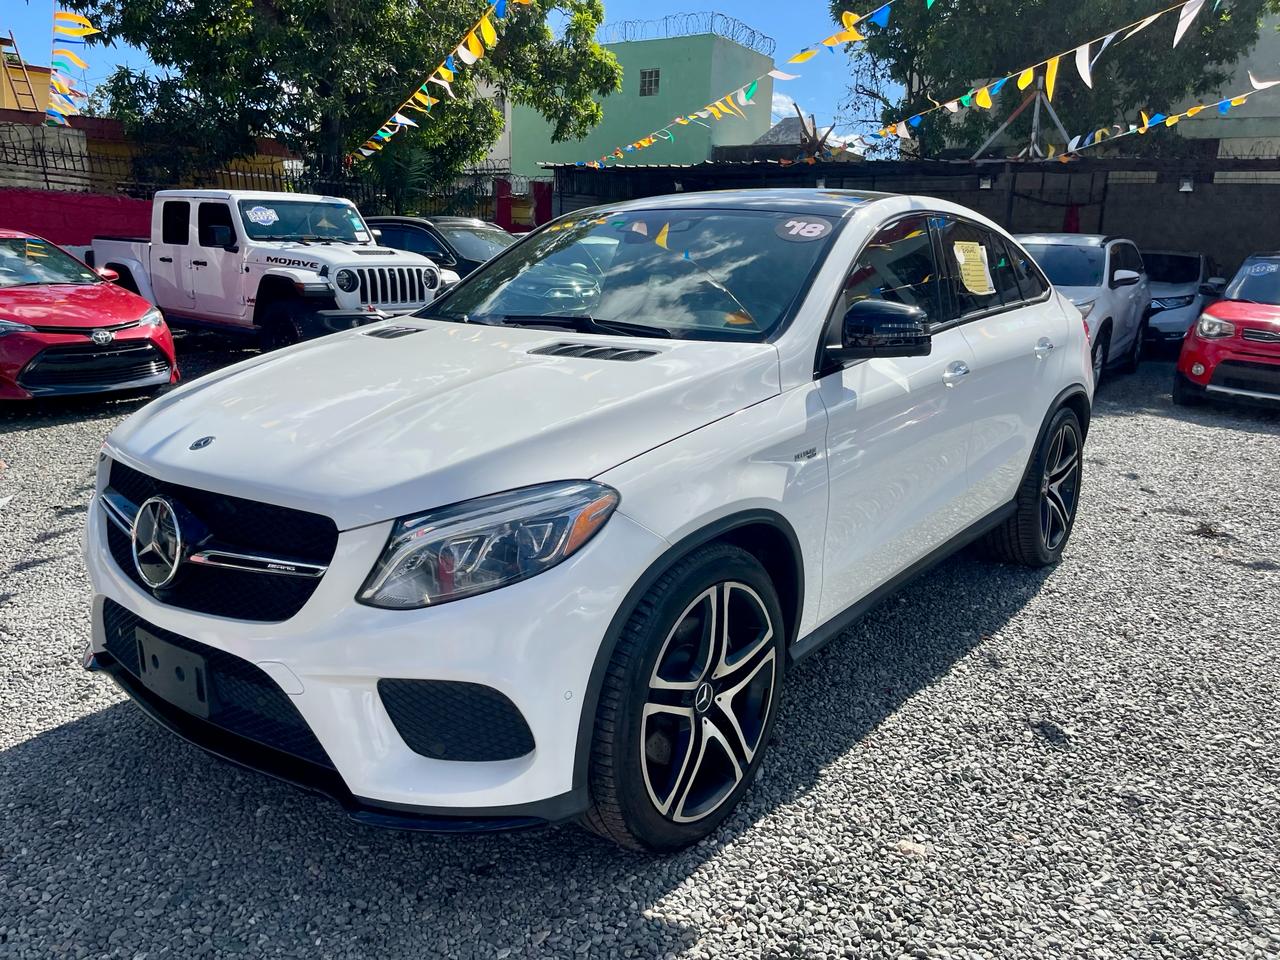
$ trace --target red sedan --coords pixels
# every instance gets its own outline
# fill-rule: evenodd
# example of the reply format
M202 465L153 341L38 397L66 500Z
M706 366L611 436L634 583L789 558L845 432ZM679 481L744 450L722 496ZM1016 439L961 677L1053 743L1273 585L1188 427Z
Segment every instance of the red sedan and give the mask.
M1257 254L1247 258L1218 301L1207 307L1185 336L1174 379L1173 396L1175 403L1190 404L1211 397L1249 402L1280 403L1280 253Z
M109 282L116 274L106 269L96 272L50 242L28 234L0 228L0 400L124 390L146 390L178 381L179 374L172 337L160 311L141 297Z

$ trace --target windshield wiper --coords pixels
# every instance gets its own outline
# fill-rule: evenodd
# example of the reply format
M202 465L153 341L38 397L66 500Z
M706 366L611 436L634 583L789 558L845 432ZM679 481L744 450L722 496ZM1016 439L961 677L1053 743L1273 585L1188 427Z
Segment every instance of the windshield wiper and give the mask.
M518 315L504 315L500 318L503 323L516 326L542 326L563 327L580 332L663 338L671 339L673 335L668 329L656 326L621 321L603 320L587 315Z

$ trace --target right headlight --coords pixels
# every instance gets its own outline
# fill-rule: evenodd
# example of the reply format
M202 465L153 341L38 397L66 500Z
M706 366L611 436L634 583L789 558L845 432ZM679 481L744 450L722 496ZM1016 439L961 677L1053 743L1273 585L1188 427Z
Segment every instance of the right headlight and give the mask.
M34 332L34 328L26 324L15 321L0 318L0 337L12 333Z
M609 486L589 481L567 481L533 486L481 498L398 520L383 553L357 596L360 603L390 609L421 608L483 593L536 575L562 562L586 544L603 526L619 504L620 494Z
M337 272L335 278L335 282L338 288L344 292L352 292L356 290L358 286L358 278L355 272L349 269L342 269Z
M1206 313L1201 315L1196 326L1196 331L1199 336L1206 339L1219 339L1233 336L1236 331L1234 324Z

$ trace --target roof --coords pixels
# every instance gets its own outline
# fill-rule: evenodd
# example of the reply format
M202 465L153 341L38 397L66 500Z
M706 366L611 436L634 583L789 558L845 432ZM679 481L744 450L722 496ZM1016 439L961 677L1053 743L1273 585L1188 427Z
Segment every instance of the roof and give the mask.
M1017 234L1015 239L1024 244L1032 243L1050 245L1095 246L1099 247L1116 238L1108 236L1065 233L1043 233L1039 234Z
M424 223L438 227L460 226L502 228L497 225L479 218L460 216L444 216L380 215L365 218L369 224L395 222Z
M16 230L0 227L0 239L23 239L36 237L36 235L29 232Z
M854 204L900 196L896 194L878 192L809 188L756 188L732 190L680 193L638 199L616 204L605 203L600 205L611 210L716 209L778 211L842 217L850 212Z
M785 117L754 141L754 144L798 145L802 143L806 129L799 117Z
M1140 252L1144 255L1193 257L1203 259L1205 255L1199 252L1142 248Z
M182 198L205 199L216 199L236 201L243 200L260 200L274 202L300 201L309 202L327 201L346 204L352 202L342 197L273 191L259 191L215 189L170 189L159 191L154 195L156 199Z

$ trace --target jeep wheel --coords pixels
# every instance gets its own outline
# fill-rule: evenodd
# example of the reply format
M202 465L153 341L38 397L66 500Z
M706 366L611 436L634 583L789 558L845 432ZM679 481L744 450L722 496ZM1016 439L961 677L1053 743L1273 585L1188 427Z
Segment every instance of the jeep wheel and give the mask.
M285 300L272 303L267 307L261 322L259 334L260 347L263 352L273 351L297 343L302 339L298 315L298 307Z
M758 773L776 713L784 670L785 640L779 598L766 572L752 555L730 544L713 544L693 552L664 574L642 599L624 629L608 667L597 713L590 768L591 805L583 820L589 829L628 848L658 851L675 850L705 838L726 818Z

